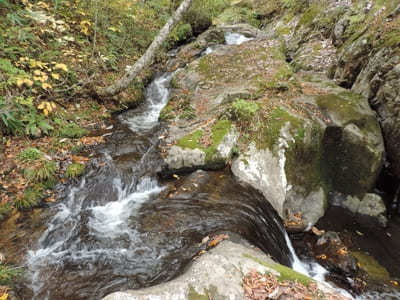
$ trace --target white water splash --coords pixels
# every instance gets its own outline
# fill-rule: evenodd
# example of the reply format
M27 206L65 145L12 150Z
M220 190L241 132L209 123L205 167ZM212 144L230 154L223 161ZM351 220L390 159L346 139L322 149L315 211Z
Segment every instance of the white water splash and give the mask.
M299 259L294 249L289 237L285 231L285 240L286 242L292 257L292 269L313 279L334 290L349 299L354 299L351 294L344 290L345 289L338 288L329 283L325 279L325 275L329 273L326 269L319 264L315 262L304 262Z
M239 45L245 42L252 40L252 38L248 38L246 37L242 34L230 32L226 32L225 35L225 41L227 45Z
M146 108L143 112L136 114L132 117L121 119L122 122L128 125L130 129L134 132L140 133L147 130L151 129L158 124L158 119L161 111L167 103L169 96L169 85L172 79L174 73L167 73L157 78L147 87L146 92Z
M136 192L126 195L122 190L120 180L114 180L114 184L121 191L118 193L119 197L118 201L109 202L102 206L96 206L91 208L92 214L88 224L92 234L100 234L112 238L119 237L123 232L128 234L132 231L127 225L130 217L135 215L143 203L149 200L152 195L160 193L164 187L160 187L155 179L146 177L141 180L137 186Z

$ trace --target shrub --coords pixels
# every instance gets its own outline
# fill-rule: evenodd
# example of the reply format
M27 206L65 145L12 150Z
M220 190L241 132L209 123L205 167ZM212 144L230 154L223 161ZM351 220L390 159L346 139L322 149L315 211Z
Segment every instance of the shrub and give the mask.
M73 163L69 165L68 166L65 173L66 177L70 178L74 178L79 176L83 174L85 170L85 165L78 163Z
M32 147L30 147L25 149L19 154L18 154L17 158L22 161L26 162L27 161L31 161L39 159L42 157L42 154L40 150L36 148Z
M14 279L21 273L18 269L7 266L0 262L0 285L7 285L11 284Z
M58 134L61 137L75 138L79 138L87 134L88 132L87 130L82 128L75 124L68 124L63 127L60 128Z
M242 121L250 121L259 109L260 108L258 104L254 102L241 99L236 99L232 104L232 111L233 115L237 120Z
M45 160L41 160L40 162L26 169L25 168L24 174L26 178L27 179L32 182L43 182L49 180L53 180L56 174L58 168L56 163L52 161Z
M19 198L17 198L14 202L14 207L18 209L19 210L26 210L31 208L37 205L43 196L42 192L43 191L32 188L28 188L25 192L23 197Z

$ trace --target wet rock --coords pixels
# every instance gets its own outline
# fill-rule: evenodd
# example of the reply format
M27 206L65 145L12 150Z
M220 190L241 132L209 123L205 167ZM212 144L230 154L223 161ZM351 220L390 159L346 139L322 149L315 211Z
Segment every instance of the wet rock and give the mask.
M253 248L247 247L227 241L223 241L217 247L203 255L194 262L183 275L169 282L148 288L114 293L102 299L105 300L151 299L155 298L176 300L177 299L201 299L205 297L211 297L217 299L244 299L244 291L242 285L242 279L243 275L254 269L262 273L269 272L278 275L280 274L267 265L273 265L273 261L269 257Z
M213 249L202 255L194 261L184 274L171 281L147 288L113 293L102 299L105 300L134 300L163 299L167 300L186 299L190 300L197 299L209 299L234 300L244 299L243 276L251 271L256 271L263 274L267 273L271 273L279 278L285 271L285 276L295 280L296 276L303 279L308 279L307 277L273 262L270 258L261 252L249 246L245 246L229 241L223 241ZM323 285L318 283L318 287L326 291L333 291Z
M378 195L370 193L369 193L364 196L364 197L360 203L360 205L358 211L359 214L368 216L376 218L379 222L381 224L386 227L387 222L386 211L386 207L384 203L382 198Z
M347 276L355 275L358 269L357 260L350 254L345 246L336 232L328 231L319 238L313 250L315 256L320 264L324 266L330 270L341 273Z

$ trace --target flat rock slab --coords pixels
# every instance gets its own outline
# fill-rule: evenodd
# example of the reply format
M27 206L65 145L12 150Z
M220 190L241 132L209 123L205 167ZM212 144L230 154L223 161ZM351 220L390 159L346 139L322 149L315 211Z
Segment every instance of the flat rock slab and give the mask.
M267 272L279 276L280 273L266 265L275 265L272 259L258 249L227 241L223 241L215 248L203 255L194 262L185 274L171 281L152 287L136 290L131 290L113 293L102 299L107 300L150 300L161 299L165 300L196 299L223 299L238 300L244 298L244 290L242 286L243 276L252 270L255 270L263 274Z

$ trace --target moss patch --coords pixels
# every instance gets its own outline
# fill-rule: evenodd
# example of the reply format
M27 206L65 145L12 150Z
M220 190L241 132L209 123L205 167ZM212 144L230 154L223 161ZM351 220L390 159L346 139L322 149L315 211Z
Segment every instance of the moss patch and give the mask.
M199 294L195 289L194 287L190 285L189 287L188 300L209 300L209 299L208 295Z
M350 120L357 117L360 114L357 108L362 100L362 96L349 92L345 92L341 94L334 94L320 95L316 98L319 108L325 111L333 112L338 115L341 119L346 120Z
M200 141L203 135L203 131L201 130L197 130L192 133L182 138L178 141L177 145L183 148L196 149L196 148L201 149L202 149L202 146L200 145Z
M211 143L208 147L201 144L201 140L203 136L204 132L201 130L197 130L186 136L182 138L178 141L177 145L183 148L195 149L199 149L206 153L206 163L212 164L216 164L225 163L220 158L215 156L217 153L217 147L221 142L223 138L230 130L232 125L229 120L220 120L212 127L211 132Z
M281 274L277 277L279 281L297 281L301 283L306 286L310 285L309 284L314 282L314 280L313 279L295 271L287 267L277 263L273 263L267 262L252 256L248 254L243 254L243 256L252 260L271 269L275 270Z
M292 185L300 186L304 187L304 196L306 196L317 189L322 185L321 170L321 154L322 130L318 123L314 123L306 134L304 130L299 130L294 142L289 142L289 149L286 150L286 161L285 168L288 180ZM304 141L304 134L310 135L307 142Z
M390 275L386 269L381 265L379 263L375 258L365 253L356 251L352 251L351 254L355 257L356 257L359 263L359 267L369 274L373 279L380 280L390 280Z
M281 128L285 126L285 124L289 122L291 127L291 131L295 137L300 137L304 129L303 128L304 121L293 116L281 107L277 107L269 114L264 126L261 129L262 134L260 139L257 139L257 145L258 149L267 149L273 150L273 146L277 143L280 135Z

